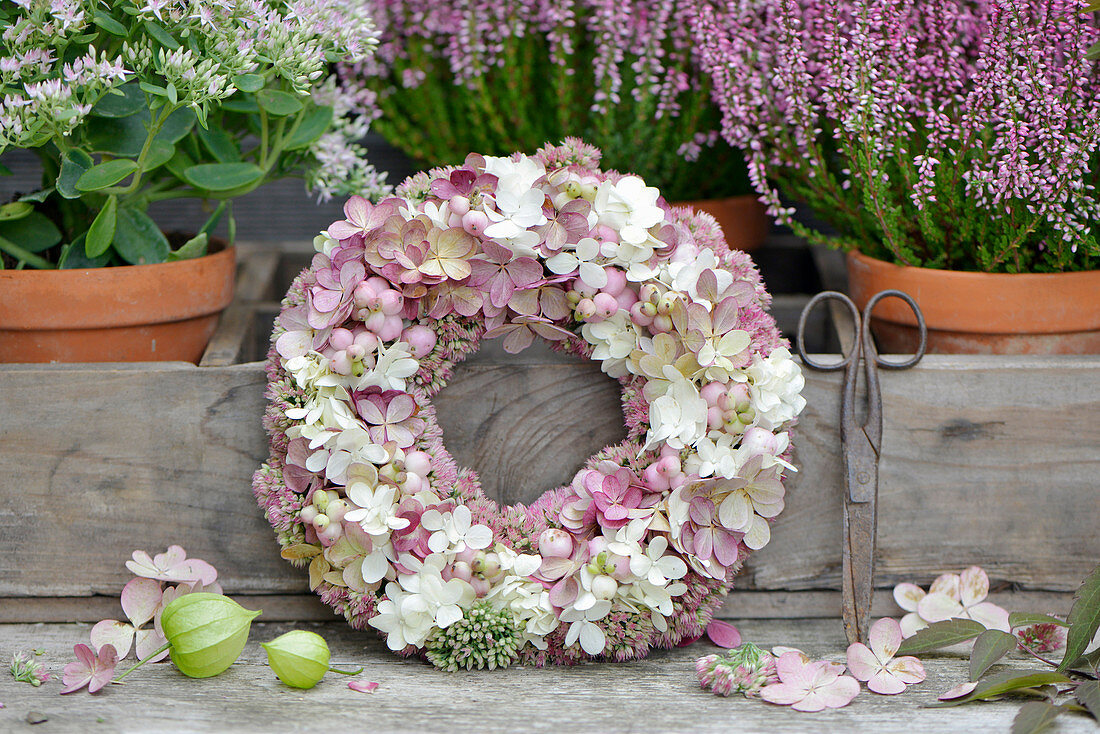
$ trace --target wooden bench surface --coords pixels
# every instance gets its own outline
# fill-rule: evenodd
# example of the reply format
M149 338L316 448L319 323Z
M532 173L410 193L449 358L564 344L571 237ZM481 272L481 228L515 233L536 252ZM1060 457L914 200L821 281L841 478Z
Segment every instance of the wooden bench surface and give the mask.
M288 689L275 678L259 645L295 626L256 623L241 660L218 678L188 680L169 663L145 666L120 684L91 695L81 692L61 698L56 681L35 688L0 675L0 731L57 733L116 732L266 731L549 732L691 731L696 732L881 732L918 731L923 734L994 731L1007 733L1020 703L1018 699L941 709L926 708L940 693L966 680L966 660L959 656L926 657L927 680L898 696L882 696L863 690L847 708L806 715L742 697L720 698L698 688L693 661L717 649L703 641L671 651L657 651L646 660L622 664L602 663L566 668L526 668L446 674L418 660L403 660L389 653L380 639L341 624L303 625L324 635L333 652L332 664L365 668L355 679L380 683L373 695L350 691L343 676L330 673L314 690ZM843 661L844 639L839 620L738 621L743 637L767 648L779 644L799 647L818 658ZM71 645L87 639L88 625L0 625L0 652L6 658L13 649L45 648L42 660L55 672L72 658ZM1096 732L1092 719L1073 713L1059 718L1058 733ZM25 721L32 710L49 720L33 727ZM1022 658L1009 661L1013 667L1032 667Z

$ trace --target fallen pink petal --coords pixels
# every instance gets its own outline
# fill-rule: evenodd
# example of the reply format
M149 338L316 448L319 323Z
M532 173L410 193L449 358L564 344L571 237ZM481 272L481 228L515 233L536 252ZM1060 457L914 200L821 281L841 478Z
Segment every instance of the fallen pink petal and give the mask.
M94 693L106 686L112 680L118 661L118 656L114 647L108 643L99 650L98 656L87 644L77 644L74 649L77 660L66 665L63 671L62 683L66 686L60 693L64 695L87 687L90 694Z
M860 686L854 677L841 674L845 666L824 661L807 661L799 651L791 651L780 656L776 663L776 672L781 682L766 686L759 693L763 700L779 705L789 705L794 710L805 712L815 712L830 708L840 708L849 704L859 694Z
M713 620L706 626L706 634L710 641L716 645L723 648L730 649L737 647L741 644L742 638L738 629L731 623L719 620Z
M353 690L364 693L373 693L380 685L378 682L350 681L347 686Z

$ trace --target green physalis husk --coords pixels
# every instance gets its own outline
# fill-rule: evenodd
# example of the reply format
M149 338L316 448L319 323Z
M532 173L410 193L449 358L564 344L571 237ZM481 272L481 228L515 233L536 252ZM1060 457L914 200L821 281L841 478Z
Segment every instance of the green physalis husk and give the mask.
M283 683L291 687L306 689L314 687L329 670L330 650L325 640L319 635L313 632L304 630L295 630L284 634L269 642L261 644L267 653L269 665Z
M183 595L169 603L162 613L161 625L169 646L171 659L182 673L192 678L203 678L215 676L227 669L240 655L247 640L251 622L262 613L245 609L224 595L204 592Z

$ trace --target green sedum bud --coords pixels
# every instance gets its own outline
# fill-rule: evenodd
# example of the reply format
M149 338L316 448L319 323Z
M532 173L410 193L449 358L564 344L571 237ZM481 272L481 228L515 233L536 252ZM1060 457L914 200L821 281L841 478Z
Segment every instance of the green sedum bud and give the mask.
M162 613L161 624L170 649L171 659L182 673L192 678L203 678L215 676L226 670L240 655L247 640L251 622L262 613L245 609L224 595L204 592L183 595L169 603Z
M313 632L304 630L296 630L286 633L269 642L261 644L267 653L269 665L283 683L290 687L305 689L314 687L324 676L329 669L330 651L326 641L319 635Z

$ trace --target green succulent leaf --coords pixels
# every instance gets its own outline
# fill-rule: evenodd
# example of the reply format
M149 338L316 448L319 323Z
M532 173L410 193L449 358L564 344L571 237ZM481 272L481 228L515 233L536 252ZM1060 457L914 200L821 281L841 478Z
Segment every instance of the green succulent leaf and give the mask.
M97 215L87 233L85 244L85 251L89 257L94 258L104 254L110 247L114 238L117 221L117 197L111 196Z
M86 233L82 233L71 243L64 246L58 265L59 269L83 269L105 267L112 259L109 252L92 259L87 255L85 247L86 239Z
M994 674L979 683L972 692L964 696L947 701L939 702L930 706L938 708L955 706L975 700L987 699L1020 690L1033 688L1049 684L1059 684L1072 682L1072 680L1058 672L1035 670L1014 669Z
M138 165L135 161L127 159L116 159L96 165L84 172L77 180L75 187L79 192L89 192L112 186L129 177L138 169Z
M173 50L177 49L181 46L178 41L161 26L152 20L146 20L144 26L148 34L164 47Z
M0 207L0 222L19 220L25 218L33 212L33 204L22 202L11 202Z
M270 114L279 117L295 114L301 111L304 106L302 101L295 95L278 90L270 89L263 89L256 93L256 99L260 107Z
M35 211L29 211L17 218L10 218L0 222L0 236L26 250L33 253L41 252L60 243L62 237L61 233L54 223L44 215ZM4 209L13 205L9 204Z
M998 630L990 629L981 633L975 640L969 663L970 681L976 681L994 665L1017 646L1017 641L1014 635Z
M55 189L53 186L48 188L44 188L32 193L21 196L17 201L27 203L43 203L48 197L54 193Z
M286 141L285 150L292 151L307 147L314 142L329 129L333 119L333 108L328 106L312 106L303 116L296 130Z
M120 37L124 37L128 34L126 28L117 20L101 9L97 9L94 13L93 18L93 23L107 32Z
M83 150L75 148L62 155L60 171L56 181L56 189L61 196L67 199L79 198L83 193L76 188L76 183L84 173L94 166L94 160Z
M170 251L169 243L160 229L145 212L131 207L124 207L118 210L114 244L114 249L122 259L133 265L160 263L167 261Z
M1074 595L1074 601L1066 620L1068 627L1066 647L1063 659L1058 669L1061 672L1065 670L1082 655L1100 627L1100 565L1097 565L1088 575Z
M976 638L987 629L978 622L966 619L952 619L934 623L902 641L897 652L898 655L910 655L934 651Z
M1065 710L1049 701L1033 701L1024 704L1019 710L1011 725L1011 734L1039 734L1049 729L1053 724L1055 719Z
M138 83L129 82L111 90L98 101L91 111L90 115L111 118L124 118L138 113L147 106L145 96Z
M216 127L200 127L195 131L204 146L216 160L223 163L234 162L239 162L241 158L240 148L231 135L223 129Z
M167 261L172 262L182 260L191 259L204 256L207 252L208 246L208 236L204 231L200 233L186 242L176 250L169 252L167 257Z
M265 84L265 79L263 75L249 73L238 75L233 79L233 83L236 88L244 92L252 93L257 92L263 88Z
M1010 612L1009 617L1010 628L1015 629L1025 627L1037 624L1053 624L1065 627L1067 625L1066 621L1059 618L1044 614L1032 613Z
M197 188L210 191L227 191L257 183L265 175L263 169L251 163L230 163L202 164L186 169L183 173L185 180Z
M226 111L244 114L253 114L258 113L260 109L253 95L244 96L231 98L223 101L221 105L222 109Z
M150 112L144 108L140 113L121 118L91 118L87 124L87 143L91 150L124 157L138 157L148 137L148 127L151 119ZM191 131L196 121L194 112L188 106L172 112L165 121L154 140L172 144L176 143Z

